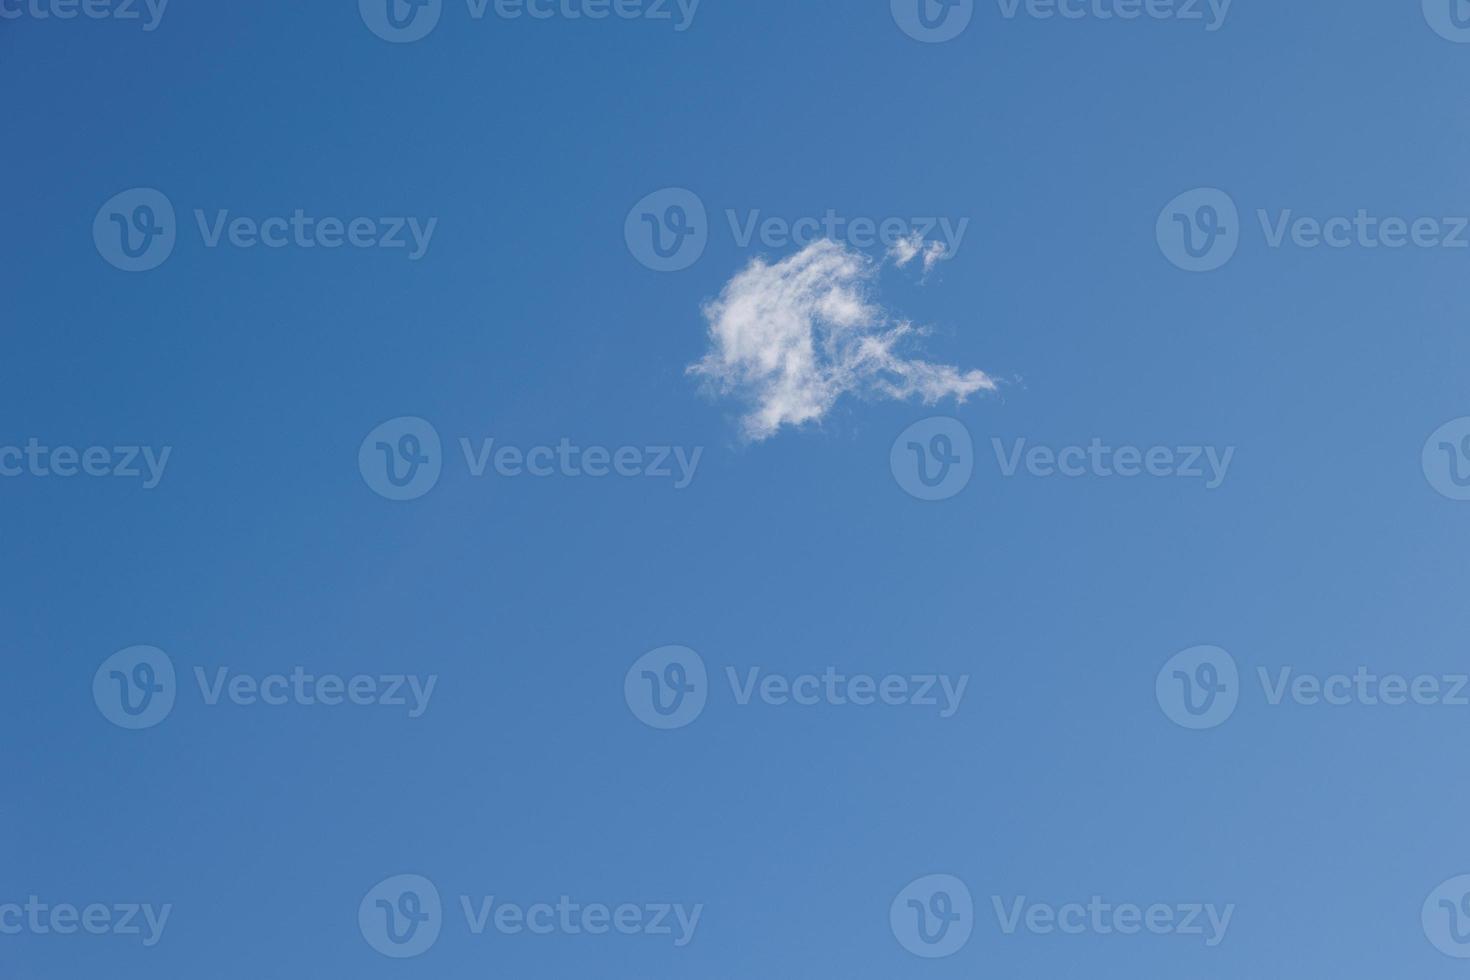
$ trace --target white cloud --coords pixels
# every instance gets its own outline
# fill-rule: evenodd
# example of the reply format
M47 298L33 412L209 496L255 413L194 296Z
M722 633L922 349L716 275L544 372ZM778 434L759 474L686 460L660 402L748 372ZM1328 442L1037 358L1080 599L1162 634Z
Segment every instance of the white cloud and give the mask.
M948 250L940 241L925 242L921 233L915 231L910 236L896 240L887 253L899 268L905 267L917 257L922 256L922 264L926 277L938 261L949 258Z
M734 397L747 406L741 422L744 437L759 441L776 434L782 426L821 421L844 394L905 400L915 397L930 405L950 396L960 402L979 391L994 390L995 382L982 371L961 369L904 356L902 350L915 346L923 332L907 321L896 319L870 298L879 266L867 256L831 240L822 240L773 265L757 257L726 284L718 298L707 303L702 311L709 324L710 351L688 371L709 381L717 392Z

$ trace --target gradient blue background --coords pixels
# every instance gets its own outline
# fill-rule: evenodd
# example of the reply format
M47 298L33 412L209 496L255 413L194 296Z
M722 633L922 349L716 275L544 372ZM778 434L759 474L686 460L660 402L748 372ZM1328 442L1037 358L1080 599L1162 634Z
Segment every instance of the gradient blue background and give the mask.
M488 977L1460 976L1421 934L1419 904L1439 881L1468 871L1463 708L1266 708L1254 681L1233 721L1210 733L1175 728L1154 703L1154 673L1178 649L1215 642L1253 669L1464 671L1470 507L1436 496L1419 469L1422 441L1445 420L1468 413L1465 251L1268 250L1255 232L1225 270L1193 277L1167 264L1153 239L1158 209L1183 189L1218 185L1242 206L1314 214L1452 215L1470 212L1462 121L1470 52L1431 33L1416 3L1236 2L1224 31L1179 22L1006 21L988 4L958 41L922 46L896 29L885 0L706 0L687 34L660 22L471 21L454 1L426 41L394 47L366 31L354 3L173 3L156 33L114 22L0 22L5 234L0 235L0 444L171 444L175 455L158 491L112 480L2 480L6 683L0 686L0 900L174 903L164 942L29 936L0 940L7 977ZM746 261L718 217L725 207L780 215L971 216L963 249L926 284L885 273L883 301L935 329L933 356L1007 379L1001 393L958 409L982 448L975 483L942 505L907 498L888 472L889 443L924 407L845 401L822 428L739 447L729 405L705 400L682 372L706 348L699 308ZM721 668L971 673L964 710L947 722L924 710L735 708L724 688L692 728L660 734L636 722L622 700L623 671L648 648L685 643ZM456 910L431 953L406 963L379 958L357 933L357 901L384 876L427 874L446 896L706 904L693 946L642 938L468 937ZM453 455L435 492L406 506L370 493L355 467L358 442L380 420L426 416L446 439L707 446L691 489L645 480L471 480ZM438 672L430 713L411 723L397 710L203 707L186 674L195 665L258 672ZM1193 938L1000 936L989 895L1237 904L1220 949ZM999 479L989 436L1055 443L1238 445L1229 482ZM439 216L431 253L202 249L192 208L251 214ZM89 697L92 672L113 651L140 642L165 648L186 676L178 708L160 728L127 734L103 720ZM633 201L669 184L696 189L718 219L710 249L692 270L659 276L629 257L621 226ZM975 939L952 960L915 960L889 934L888 901L911 879L935 871L964 877L980 905ZM89 227L104 199L140 184L169 194L187 233L161 270L128 276L98 258Z

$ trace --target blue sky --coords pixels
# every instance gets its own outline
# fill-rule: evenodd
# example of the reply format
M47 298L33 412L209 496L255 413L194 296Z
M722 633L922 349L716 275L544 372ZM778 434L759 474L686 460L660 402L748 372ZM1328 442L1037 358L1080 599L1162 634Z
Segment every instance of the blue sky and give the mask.
M0 964L20 980L108 976L633 977L1459 975L1450 907L1467 891L1457 676L1467 671L1463 554L1470 540L1467 362L1463 92L1470 56L1448 5L1233 2L1223 16L1102 18L1127 0L1069 10L977 3L957 37L927 44L886 0L708 0L669 17L505 17L447 0L421 40L384 41L355 3L167 4L159 18L38 18L44 0L2 2L0 71L7 97L0 367L0 534L7 560L0 867ZM1231 909L1224 936L1005 928L998 907L1059 911L1097 896L1112 906ZM381 885L403 874L427 878L441 898L437 939L413 957L382 956L371 940ZM488 899L526 910L540 902L636 908L638 935L529 934L466 921ZM4 911L33 897L50 905L170 908L161 937L43 933ZM1172 701L1176 671L1233 685L1228 718ZM148 271L127 271L119 236L170 225L173 247ZM1225 227L1197 272L1171 229L1205 235L1205 204ZM648 928L661 905L701 911L687 943ZM659 272L637 230L703 245ZM931 944L908 915L965 907L974 915ZM1313 704L1312 685L1363 669L1343 704ZM1393 674L1435 691L1393 706Z

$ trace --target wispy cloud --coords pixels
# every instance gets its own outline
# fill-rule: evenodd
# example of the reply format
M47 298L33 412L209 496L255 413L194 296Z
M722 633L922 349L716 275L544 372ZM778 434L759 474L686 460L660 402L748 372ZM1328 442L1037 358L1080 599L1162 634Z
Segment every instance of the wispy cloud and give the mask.
M897 267L903 268L916 259L922 256L922 267L926 276L940 260L948 258L949 253L945 245L938 241L925 242L922 234L915 232L908 237L899 239L889 248L888 257L892 259Z
M977 392L996 388L988 374L906 356L925 332L908 321L893 316L872 298L879 265L869 257L834 241L822 240L773 265L758 257L726 283L719 296L702 309L709 326L710 350L688 371L707 380L718 393L735 398L745 406L741 422L742 434L753 442L769 438L785 427L821 421L844 394L905 400L917 398L930 405L949 397L961 402ZM917 244L909 262L920 252Z

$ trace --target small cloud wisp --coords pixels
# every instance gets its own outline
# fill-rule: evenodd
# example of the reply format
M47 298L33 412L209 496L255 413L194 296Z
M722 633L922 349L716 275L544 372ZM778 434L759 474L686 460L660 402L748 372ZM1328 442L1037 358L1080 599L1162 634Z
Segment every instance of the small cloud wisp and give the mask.
M871 298L879 265L864 254L831 240L820 240L773 265L758 257L734 276L702 311L709 325L710 351L687 370L708 382L717 393L738 399L746 407L741 419L742 436L754 442L772 437L784 426L820 422L844 394L905 400L917 398L929 406L949 397L961 403L977 392L995 390L995 381L985 373L905 356L925 332L911 323L894 317ZM924 253L927 268L933 250L911 242L912 254L893 256L900 266Z

